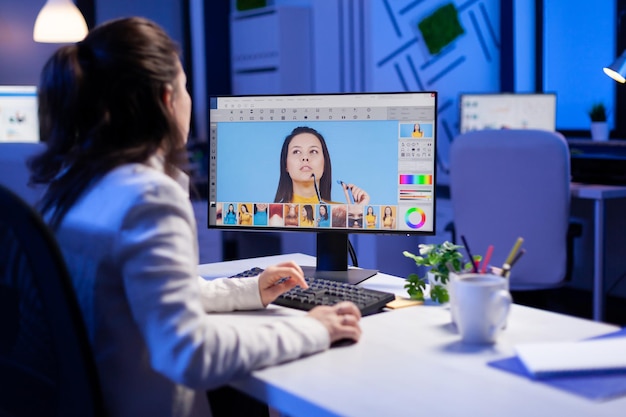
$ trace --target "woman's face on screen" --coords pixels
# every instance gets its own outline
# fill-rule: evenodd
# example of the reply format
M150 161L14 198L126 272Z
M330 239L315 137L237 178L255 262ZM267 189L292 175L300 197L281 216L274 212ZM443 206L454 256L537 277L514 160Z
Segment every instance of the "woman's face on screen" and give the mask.
M300 133L292 138L291 142L289 143L286 164L286 169L293 181L300 182L305 182L312 181L312 174L314 174L318 182L324 171L324 159L323 152L320 140L314 135L310 133Z

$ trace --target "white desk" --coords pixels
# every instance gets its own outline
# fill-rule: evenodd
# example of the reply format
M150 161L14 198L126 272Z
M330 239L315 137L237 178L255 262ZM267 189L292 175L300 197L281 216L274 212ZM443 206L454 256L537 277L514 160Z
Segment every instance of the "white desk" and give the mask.
M599 321L603 320L604 314L604 309L603 305L604 297L604 245L605 217L605 200L611 199L626 198L626 186L618 186L591 184L571 183L570 189L572 197L582 199L590 199L594 200L594 269L593 292L593 319Z
M622 416L626 408L626 397L602 403L597 403L488 366L489 361L512 356L514 345L521 342L578 340L618 330L615 326L516 305L513 306L506 330L494 346L472 347L461 344L459 335L450 328L449 310L437 305L425 305L371 315L362 319L363 336L360 342L351 346L339 348L281 365L254 372L250 377L231 383L234 387L251 395L290 416L345 416L361 417L430 415L435 416L541 416L558 415L583 416ZM286 259L294 259L302 265L315 265L314 257L297 254L204 265L200 266L200 274L210 276L231 275L253 266L265 266ZM292 309L270 306L266 311L225 314L224 319L262 322L284 316L305 313ZM379 273L362 284L366 287L404 294L403 279Z

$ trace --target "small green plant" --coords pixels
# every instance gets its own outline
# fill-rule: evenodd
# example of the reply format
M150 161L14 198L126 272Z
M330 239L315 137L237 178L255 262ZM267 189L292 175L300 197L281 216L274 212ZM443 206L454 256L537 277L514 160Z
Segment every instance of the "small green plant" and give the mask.
M447 241L441 244L421 244L418 246L419 252L419 256L404 250L403 255L414 260L417 266L423 266L429 268L428 272L432 273L438 283L431 283L431 288L430 292L431 298L434 302L444 303L448 301L449 297L446 285L449 279L449 274L451 270L456 271L466 270L472 268L472 264L468 262L463 265L463 254L459 251L464 247ZM424 291L428 280L426 275L421 277L416 273L411 273L407 278L404 288L406 288L410 298L417 300L424 300ZM482 257L478 255L474 255L474 261L480 261Z
M601 102L596 102L598 103L593 104L588 113L590 118L592 122L603 122L607 121L607 114L605 105Z

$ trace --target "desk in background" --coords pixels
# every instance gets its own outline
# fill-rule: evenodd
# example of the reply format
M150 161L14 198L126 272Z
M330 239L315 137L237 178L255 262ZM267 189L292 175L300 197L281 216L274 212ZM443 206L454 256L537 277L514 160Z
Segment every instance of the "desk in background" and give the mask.
M605 248L604 245L604 234L606 226L605 221L605 201L611 199L626 198L626 186L608 185L593 184L571 183L570 189L573 198L594 200L594 263L593 286L593 320L602 321L604 316L604 278L605 274L604 261Z
M552 414L578 416L621 416L626 408L626 397L607 402L597 403L488 366L486 362L512 356L515 344L527 342L570 341L596 336L618 330L616 326L567 316L517 305L512 307L506 330L494 346L474 347L461 344L459 335L450 328L450 311L439 305L426 305L379 313L362 319L363 336L360 342L351 346L339 348L281 365L254 372L247 378L233 382L232 386L266 403L289 416L341 416L350 417L422 415L539 416ZM302 265L315 265L315 257L295 254L200 265L200 273L206 277L228 276L254 266L262 267L292 258ZM271 305L265 311L224 314L224 320L262 323L286 316L304 314L300 311ZM366 287L404 295L403 279L380 273L361 284Z

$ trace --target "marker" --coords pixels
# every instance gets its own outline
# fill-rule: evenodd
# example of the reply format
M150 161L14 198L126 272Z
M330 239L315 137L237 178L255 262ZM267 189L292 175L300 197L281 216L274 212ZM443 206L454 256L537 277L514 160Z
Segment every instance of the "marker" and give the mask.
M344 189L345 193L346 191L349 197L350 203L350 204L354 204L355 202L354 197L350 188L347 187L347 184L340 180L337 180L337 183L341 185Z
M484 274L487 270L488 264L492 255L494 249L493 245L489 245L489 248L488 246L487 251L484 258L482 267L480 272Z

